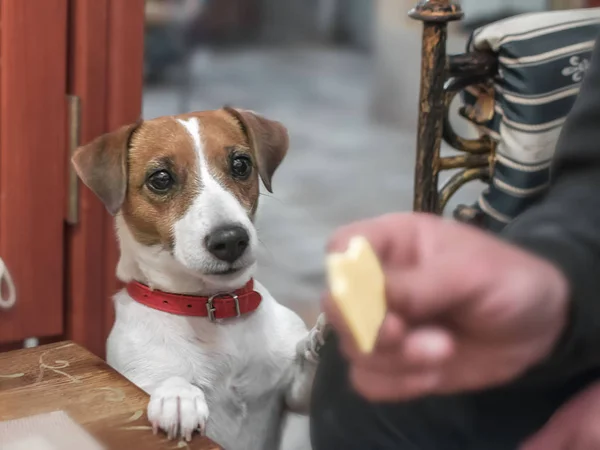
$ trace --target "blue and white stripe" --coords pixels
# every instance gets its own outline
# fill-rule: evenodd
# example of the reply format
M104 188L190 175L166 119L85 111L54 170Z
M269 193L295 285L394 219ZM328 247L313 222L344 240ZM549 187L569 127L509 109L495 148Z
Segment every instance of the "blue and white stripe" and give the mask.
M484 213L487 227L497 232L514 218L542 197L546 191L550 181L550 164L561 129L579 91L581 82L588 68L596 37L600 31L600 8L525 14L500 21L476 30L469 41L467 51L481 50L494 52L498 55L499 71L494 79L495 97L494 113L492 119L479 127L481 132L490 135L497 143L495 167L489 188L481 194L477 205ZM463 91L463 100L468 105L474 105L477 99L477 88L471 87Z

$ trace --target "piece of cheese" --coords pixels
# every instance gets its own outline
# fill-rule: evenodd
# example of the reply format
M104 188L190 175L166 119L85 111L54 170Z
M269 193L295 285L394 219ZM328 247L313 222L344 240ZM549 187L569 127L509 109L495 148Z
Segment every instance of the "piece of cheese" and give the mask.
M350 239L347 250L343 253L332 253L327 258L328 283L331 295L353 335L359 350L364 353L370 353L373 349L386 312L385 285L385 277L378 259L368 240L360 235Z

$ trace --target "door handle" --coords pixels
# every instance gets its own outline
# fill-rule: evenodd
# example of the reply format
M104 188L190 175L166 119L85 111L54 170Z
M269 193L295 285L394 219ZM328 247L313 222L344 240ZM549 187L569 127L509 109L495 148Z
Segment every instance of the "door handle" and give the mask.
M8 310L12 308L16 302L16 289L12 278L9 271L4 262L0 257L0 309Z

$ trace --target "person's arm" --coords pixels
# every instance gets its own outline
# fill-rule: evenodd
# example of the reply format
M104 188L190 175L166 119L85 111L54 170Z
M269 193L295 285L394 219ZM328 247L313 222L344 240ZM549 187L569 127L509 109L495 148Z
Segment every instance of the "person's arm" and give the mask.
M535 378L564 378L572 374L595 366L600 368L600 39L596 46L596 51L577 100L564 126L557 147L552 170L552 184L547 196L541 203L527 211L506 228L503 234L506 239L554 263L567 276L570 286L571 315L569 324L555 352L531 374Z

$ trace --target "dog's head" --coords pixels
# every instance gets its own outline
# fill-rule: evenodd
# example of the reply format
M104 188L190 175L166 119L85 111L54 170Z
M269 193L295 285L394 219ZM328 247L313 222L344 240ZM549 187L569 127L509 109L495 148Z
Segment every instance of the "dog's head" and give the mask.
M257 240L253 219L258 204L259 177L270 192L272 176L287 152L288 144L287 131L280 123L266 119L250 111L224 108L216 111L207 111L141 121L100 137L77 150L73 158L74 167L82 180L103 202L112 215L120 214L137 243L147 247L157 247L166 251L187 270L207 279L233 279L255 264Z

